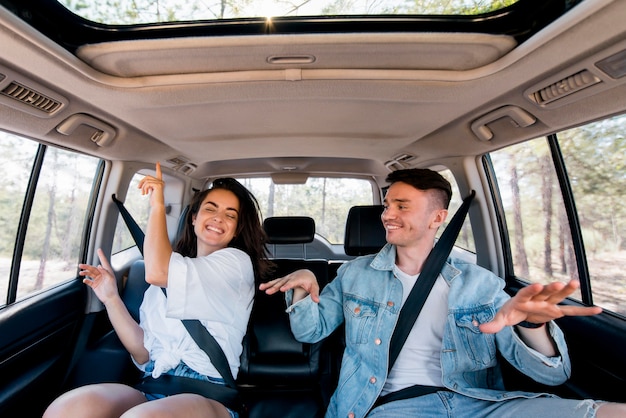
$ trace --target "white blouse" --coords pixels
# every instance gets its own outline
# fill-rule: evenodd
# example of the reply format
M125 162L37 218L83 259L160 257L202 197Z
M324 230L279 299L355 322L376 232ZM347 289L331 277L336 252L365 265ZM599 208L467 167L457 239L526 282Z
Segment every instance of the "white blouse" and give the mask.
M234 248L224 248L204 257L194 258L184 257L177 253L171 253L168 276L167 299L160 287L150 286L145 293L140 310L140 325L144 331L144 344L155 364L151 375L156 378L168 370L174 368L182 361L198 373L214 377L222 377L211 363L206 353L197 346L182 324L181 319L198 319L210 332L224 351L235 379L239 369L243 338L246 332L254 295L254 274L250 257L242 251ZM136 366L144 372L147 364Z

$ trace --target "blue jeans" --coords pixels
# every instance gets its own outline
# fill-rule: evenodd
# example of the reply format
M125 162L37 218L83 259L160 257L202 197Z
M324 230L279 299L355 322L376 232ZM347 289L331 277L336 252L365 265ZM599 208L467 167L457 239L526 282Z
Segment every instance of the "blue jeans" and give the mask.
M201 380L208 381L215 384L225 385L225 381L220 378L216 378L200 374L185 364L181 362L177 367L166 372L163 374L186 377ZM145 397L149 401L165 398L167 395L151 393L144 393ZM146 367L146 371L144 376L150 376L154 366L154 362L151 361ZM231 418L239 418L238 413L232 410L227 408Z
M454 392L444 391L413 398L391 402L380 406L372 410L367 416L368 418L405 417L411 416L428 417L471 418L493 417L502 418L533 418L537 417L564 418L595 418L598 405L595 401L563 399L556 397L516 398L505 401L488 401L471 398Z

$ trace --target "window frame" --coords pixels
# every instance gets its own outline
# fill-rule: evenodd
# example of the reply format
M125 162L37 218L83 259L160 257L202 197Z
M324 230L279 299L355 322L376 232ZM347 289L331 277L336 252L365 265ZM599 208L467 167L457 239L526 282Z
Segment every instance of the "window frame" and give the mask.
M24 197L16 233L15 242L11 259L11 264L8 281L6 300L4 306L13 305L17 300L21 266L26 238L35 197L47 151L49 146L39 143L33 162L27 186L25 190ZM86 208L81 241L78 254L78 263L84 263L88 252L89 238L96 209L96 202L104 175L104 161L100 158L94 174L89 200ZM26 295L27 299L40 291ZM51 288L45 288L41 291L45 291ZM28 137L22 140L30 140ZM68 151L75 153L77 151Z
M569 176L567 172L565 161L559 145L557 132L541 137L532 138L527 141L545 140L549 149L554 171L557 178L565 212L568 220L569 230L571 236L573 253L576 259L576 266L580 285L581 303L590 306L594 305L591 284L591 279L580 221ZM509 288L518 289L525 280L516 276L514 266L509 230L506 220L504 206L495 171L489 154L484 154L481 159L489 187L495 211L495 218L501 242L504 266L505 280Z

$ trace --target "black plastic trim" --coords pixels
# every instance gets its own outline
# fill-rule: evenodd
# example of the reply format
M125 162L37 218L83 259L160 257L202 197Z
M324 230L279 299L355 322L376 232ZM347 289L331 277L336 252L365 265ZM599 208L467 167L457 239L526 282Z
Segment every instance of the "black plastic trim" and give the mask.
M552 134L547 137L547 141L551 152L556 173L559 183L571 233L572 243L577 265L582 301L588 305L593 305L592 290L591 291L590 277L582 232L573 194L566 168L556 134Z

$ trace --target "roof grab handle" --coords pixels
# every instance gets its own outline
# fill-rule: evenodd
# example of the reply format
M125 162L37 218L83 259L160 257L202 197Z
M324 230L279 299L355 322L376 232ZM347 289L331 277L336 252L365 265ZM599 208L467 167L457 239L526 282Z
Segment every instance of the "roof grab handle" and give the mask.
M508 105L490 112L475 121L471 124L471 129L480 141L488 141L492 139L494 135L493 131L486 125L503 118L508 118L515 127L526 127L534 124L537 119L526 111L516 106Z
M116 129L102 121L90 115L80 113L71 115L57 126L56 130L60 133L67 136L73 134L75 130L81 126L85 126L88 128L87 133L91 141L101 147L109 144L116 135Z

